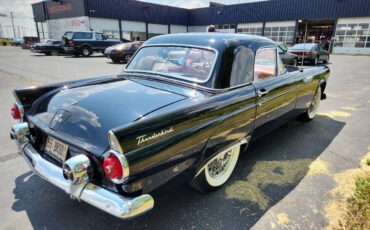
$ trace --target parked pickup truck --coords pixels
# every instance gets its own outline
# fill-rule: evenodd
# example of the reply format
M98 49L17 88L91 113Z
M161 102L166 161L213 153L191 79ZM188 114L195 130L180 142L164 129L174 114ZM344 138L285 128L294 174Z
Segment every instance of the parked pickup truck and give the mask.
M126 219L145 213L153 208L154 199L149 193L168 182L182 183L187 182L201 191L211 191L221 187L230 177L237 163L239 155L243 154L252 141L278 127L291 119L298 117L304 121L311 121L315 116L321 100L325 99L325 91L330 71L327 66L318 66L301 69L297 67L285 67L278 53L276 43L265 37L239 34L205 33L156 36L142 45L129 62L122 74L14 90L16 104L11 110L14 118L20 122L11 129L10 137L15 140L20 153L33 171L47 181L55 185L77 199L82 200L119 218ZM42 194L36 190L33 199L42 199Z
M62 39L62 43L64 50L64 52L68 54L72 54L76 56L82 55L86 57L90 56L94 52L100 52L104 53L105 49L113 45L119 44L121 42L118 40L106 39L105 35L101 33L93 32L66 32Z

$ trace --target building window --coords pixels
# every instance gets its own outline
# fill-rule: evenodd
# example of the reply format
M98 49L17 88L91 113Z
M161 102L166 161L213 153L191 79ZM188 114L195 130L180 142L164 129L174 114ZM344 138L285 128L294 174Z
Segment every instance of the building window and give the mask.
M226 24L222 25L217 25L215 26L216 30L216 32L225 33L235 33L235 31L236 25L232 24Z
M237 29L237 33L247 34L252 35L257 35L262 36L262 27L242 27L244 28L239 28Z
M273 27L265 27L264 34L265 37L267 37L276 42L284 44L292 44L294 41L294 34L295 26L275 26Z
M343 23L337 25L335 40L334 47L355 48L370 48L370 23L349 23L347 24Z

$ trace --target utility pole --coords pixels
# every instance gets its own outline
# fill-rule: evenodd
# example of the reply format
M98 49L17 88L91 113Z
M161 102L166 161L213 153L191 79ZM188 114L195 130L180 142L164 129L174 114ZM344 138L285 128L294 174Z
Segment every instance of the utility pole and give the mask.
M11 12L11 18L13 30L14 38L16 38L16 36L14 24L13 16L13 12Z
M0 24L0 38L4 37L3 36L3 29L1 23Z
M17 26L18 30L18 38L22 37L20 35L20 28L21 27Z

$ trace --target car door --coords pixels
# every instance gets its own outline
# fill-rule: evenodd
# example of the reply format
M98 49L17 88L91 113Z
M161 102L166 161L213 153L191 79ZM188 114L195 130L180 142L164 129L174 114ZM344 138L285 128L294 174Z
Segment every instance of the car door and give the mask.
M256 53L254 69L254 77L253 84L257 93L257 106L255 123L253 136L257 138L263 135L282 124L294 115L290 112L294 110L296 102L296 95L295 88L296 90L298 80L296 74L287 71L284 66L281 59L277 53L276 47L265 47L258 50Z

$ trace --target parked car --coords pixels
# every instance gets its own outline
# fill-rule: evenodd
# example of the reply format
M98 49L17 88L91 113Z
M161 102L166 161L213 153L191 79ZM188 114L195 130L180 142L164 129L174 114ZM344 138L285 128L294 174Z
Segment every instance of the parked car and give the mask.
M62 39L62 44L64 48L65 53L69 53L77 56L82 55L86 57L90 56L94 52L100 52L104 53L105 49L110 46L121 43L119 40L114 40L106 39L104 34L95 32L67 32Z
M41 43L37 43L29 46L29 48L31 52L40 53L39 49L37 47L41 46L42 45L43 45L49 41L54 41L51 39L44 39L39 42Z
M37 37L24 37L23 40L23 42L21 46L22 49L28 49L32 46L30 45L33 45L40 42L39 38Z
M285 65L297 66L298 62L298 56L295 54L288 52L288 48L284 44L280 44L279 46L278 44L278 52L282 60Z
M140 47L144 42L145 41L134 41L136 42L131 42L119 44L111 47L109 47L105 50L104 55L107 57L111 58L114 63L118 63L122 61L127 64L133 55Z
M12 46L21 46L23 42L23 39L13 39L11 43Z
M311 43L305 43L307 44L300 43L302 44L297 44L290 48L289 51L290 52L297 55L300 62L301 61L307 61L314 65L317 65L319 61L323 62L324 63L328 63L329 59L329 52L323 49L320 45L321 44Z
M42 53L46 55L50 55L57 56L60 54L64 53L64 49L63 49L61 41L51 40L49 40L44 43L41 43L34 46L33 51L34 52L38 53Z
M125 219L145 213L153 208L154 200L150 192L170 181L176 181L176 184L190 181L193 186L203 191L210 191L221 187L231 176L240 155L252 141L299 115L305 122L314 119L321 99L325 99L325 90L330 70L326 65L302 69L297 67L285 68L277 52L277 45L270 39L258 36L215 33L193 34L185 34L157 36L147 41L135 54L123 72L118 75L58 83L23 89L14 89L16 103L12 110L13 118L20 122L12 128L10 135L15 141L21 154L34 172L71 195L115 216ZM34 190L35 199L42 199L41 194Z

